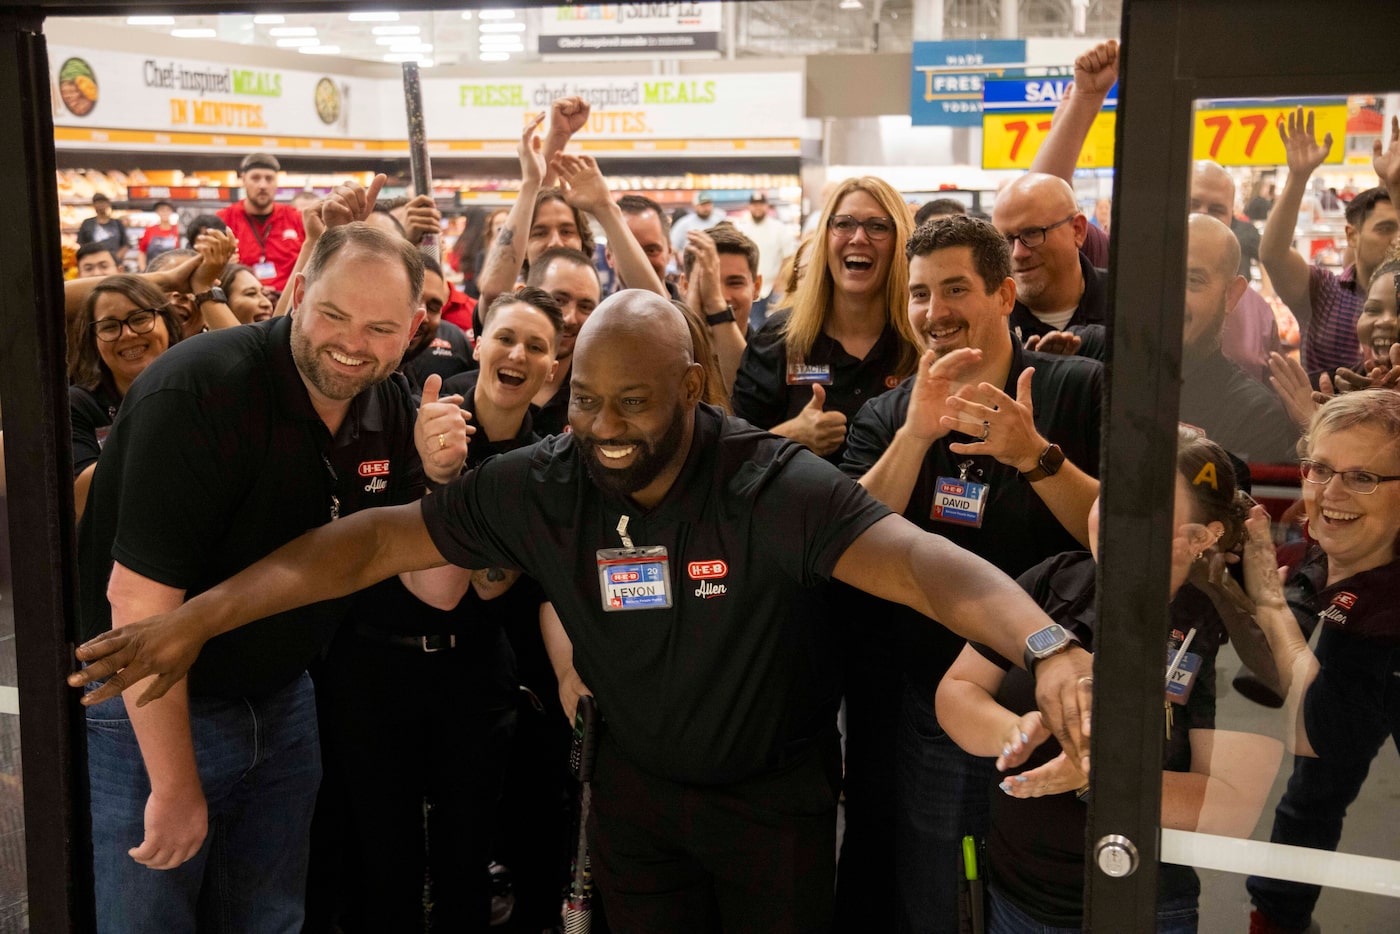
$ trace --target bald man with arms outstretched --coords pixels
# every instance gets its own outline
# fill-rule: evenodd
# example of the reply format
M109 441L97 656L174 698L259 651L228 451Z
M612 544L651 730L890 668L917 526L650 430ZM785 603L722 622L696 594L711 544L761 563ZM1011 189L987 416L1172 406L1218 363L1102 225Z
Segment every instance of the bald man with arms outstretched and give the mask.
M594 870L614 929L680 932L730 929L805 932L830 928L834 877L835 811L841 764L834 717L841 690L838 634L822 623L820 583L835 578L912 607L1013 658L1022 658L1026 639L1050 623L1014 583L987 563L904 521L807 449L701 404L705 369L695 362L683 318L669 303L650 293L625 290L602 303L582 327L576 344L569 415L572 432L494 458L415 505L353 515L299 539L172 614L130 627L80 650L91 666L69 679L75 686L112 674L106 692L160 672L162 689L190 665L202 640L283 607L359 589L402 569L442 565L519 568L538 578L563 623L545 635L563 689L594 694L606 723L598 753L590 828ZM1087 652L1070 645L1035 664L1042 710L1074 755L1086 756L1091 664Z
M1030 172L1010 183L998 194L992 210L992 222L1011 245L1012 274L1016 284L1016 302L1008 323L1014 335L1029 349L1068 351L1103 360L1106 348L1103 330L1111 310L1106 271L1095 268L1080 252L1089 224L1080 210L1073 189L1063 178L1044 173ZM1052 334L1055 347L1038 345ZM1068 346L1060 343L1066 333L1074 338Z

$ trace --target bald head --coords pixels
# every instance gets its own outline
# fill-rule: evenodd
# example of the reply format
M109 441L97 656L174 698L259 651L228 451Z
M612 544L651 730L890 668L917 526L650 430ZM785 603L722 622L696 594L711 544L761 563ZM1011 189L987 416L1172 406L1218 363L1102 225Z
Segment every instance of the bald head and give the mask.
M1241 253L1238 242L1230 228L1218 220L1205 214L1192 214L1188 221L1188 256L1204 259L1208 258L1214 271L1223 276L1230 277L1235 276L1239 268Z
M1061 216L1079 209L1073 189L1063 178L1043 173L1027 173L1006 185L999 193L994 203L993 216L1000 210L1015 210L1030 204Z
M1190 191L1190 212L1194 214L1206 214L1228 226L1232 220L1236 188L1234 180L1222 166L1210 160L1199 160L1194 163Z
M1028 173L1007 184L997 196L992 213L993 225L1011 242L1012 272L1017 288L1017 299L1038 317L1054 315L1076 307L1086 287L1078 253L1087 232L1088 221L1080 212L1073 189L1062 178L1042 173Z
M589 352L588 348L596 346L603 352L634 352L644 353L647 357L672 363L681 371L695 361L689 330L682 314L666 299L650 291L630 289L618 292L601 303L586 320L579 333L575 352L582 360Z

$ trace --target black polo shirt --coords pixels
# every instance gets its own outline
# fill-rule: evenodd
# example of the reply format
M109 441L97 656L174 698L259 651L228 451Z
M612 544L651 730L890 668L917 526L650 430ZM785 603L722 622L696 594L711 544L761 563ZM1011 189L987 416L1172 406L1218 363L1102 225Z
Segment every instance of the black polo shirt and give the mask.
M533 418L536 407L532 405L523 418L521 427L513 439L492 439L486 435L485 428L474 419L476 408L474 395L481 373L480 369L476 369L453 377L445 381L442 388L442 395L455 394L464 397L459 406L473 418L470 422L477 429L469 440L467 467L474 468L488 457L534 443L539 439L535 432Z
M931 444L903 515L923 529L933 531L988 561L1012 577L1050 556L1083 547L1061 524L1026 479L1016 469L987 455L956 455L948 446L977 439L954 431ZM1032 399L1036 429L1046 440L1060 445L1067 459L1094 477L1099 469L1103 366L1085 357L1042 354L1025 350L1013 341L1011 367L1003 390L1014 398L1021 371L1033 366ZM961 650L963 638L903 606L858 593L857 618L890 618L897 626L906 672L918 684L931 691ZM867 473L886 451L906 419L913 382L912 376L896 389L868 403L857 416L848 433L848 444L842 470L855 479ZM934 495L939 477L960 478L960 464L969 463L967 478L990 486L980 528L932 519Z
M1065 326L1059 329L1078 334L1084 341L1077 354L1102 360L1106 357L1106 342L1104 329L1087 327L1092 325L1105 326L1112 314L1112 304L1107 270L1094 267L1082 252L1077 254L1084 283L1084 290L1073 315ZM1039 319L1018 299L1009 318L1009 326L1017 341L1022 344L1033 335L1044 335L1057 329Z
M793 418L812 400L811 385L788 385L787 380L788 353L782 330L789 316L788 310L771 316L748 343L742 356L732 396L734 414L761 428L769 429ZM880 337L864 359L859 359L846 352L840 343L823 332L819 333L805 362L809 365L830 366L831 383L824 386L826 394L825 410L845 413L849 424L864 403L898 385L903 337L887 323ZM840 465L845 445L824 458L834 465Z
M1180 420L1204 430L1208 437L1245 462L1257 464L1290 464L1298 461L1296 446L1300 433L1275 393L1267 386L1247 376L1236 364L1224 357L1218 347L1201 356L1193 355L1188 348L1182 364L1182 385L1179 414Z
M559 362L564 369L554 394L544 405L537 408L532 412L533 429L540 438L569 433L568 410L571 393L570 381L572 358Z
M441 376L444 381L459 374L478 369L478 363L473 357L473 349L465 333L456 325L444 320L439 323L436 336L411 356L405 356L399 368L409 382L415 394L420 394L428 376L434 374Z
M75 479L86 468L97 461L110 430L111 425L121 405L121 400L104 385L100 384L92 390L77 386L69 386L73 457L73 471Z
M702 405L696 409L694 438L686 462L664 500L650 511L600 491L589 479L573 435L558 436L493 459L423 502L424 517L433 540L448 560L466 567L520 567L539 580L572 641L574 667L595 694L611 735L633 764L657 776L677 781L722 784L774 769L802 754L812 739L829 733L840 695L840 661L836 635L821 609L821 587L848 546L888 510L806 449ZM615 612L604 610L597 550L621 547L617 526L622 515L630 516L628 531L635 545L667 547L673 607Z
M290 317L215 332L176 345L151 364L128 393L100 458L80 531L80 629L85 640L112 626L106 588L114 559L141 575L195 596L304 532L330 520L334 501L341 516L367 507L409 502L418 496L424 480L412 436L415 414L406 381L398 374L356 396L339 431L333 438L313 407L289 349ZM343 615L345 600L320 603L261 620L210 640L190 672L190 691L196 695L257 696L275 691L294 679L323 647Z

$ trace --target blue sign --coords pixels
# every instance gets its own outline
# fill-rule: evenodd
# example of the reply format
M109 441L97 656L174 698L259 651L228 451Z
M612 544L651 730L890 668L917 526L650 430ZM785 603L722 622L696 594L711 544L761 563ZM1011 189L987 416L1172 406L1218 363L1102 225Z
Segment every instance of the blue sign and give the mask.
M1054 111L1066 88L1072 84L1072 76L1045 76L1043 77L1007 79L989 79L983 83L983 106L986 112L1031 112ZM1116 109L1117 86L1116 82L1106 97L1102 110L1111 111Z
M1020 74L1026 59L1026 40L960 40L913 43L910 113L914 126L981 126L983 79L988 76L997 77L1007 74Z

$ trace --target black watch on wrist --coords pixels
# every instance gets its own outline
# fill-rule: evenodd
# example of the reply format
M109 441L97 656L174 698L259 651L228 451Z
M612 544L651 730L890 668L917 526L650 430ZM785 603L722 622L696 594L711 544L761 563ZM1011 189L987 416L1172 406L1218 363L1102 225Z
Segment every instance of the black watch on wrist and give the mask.
M195 295L193 301L196 308L209 301L213 301L227 305L227 298L225 292L218 286L214 286L208 290Z
M1063 465L1066 459L1061 448L1056 444L1051 443L1047 446L1038 459L1037 466L1030 471L1025 472L1021 475L1028 481L1033 483L1056 474Z
M1031 634L1026 640L1026 647L1023 659L1025 670L1034 675L1036 662L1064 652L1072 646L1080 644L1079 639L1063 627L1054 623Z
M706 316L707 325L713 326L736 321L735 315L731 305L726 304L723 310Z

